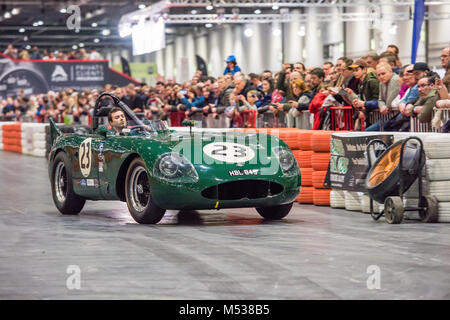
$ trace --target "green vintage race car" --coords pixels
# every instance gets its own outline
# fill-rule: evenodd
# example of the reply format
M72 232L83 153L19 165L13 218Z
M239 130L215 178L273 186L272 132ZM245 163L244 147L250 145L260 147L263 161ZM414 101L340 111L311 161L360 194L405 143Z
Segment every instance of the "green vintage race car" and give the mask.
M291 150L284 142L271 135L255 133L197 131L191 127L184 130L169 130L165 122L141 120L118 98L108 93L102 93L94 106L92 133L73 134L63 134L51 120L50 131L52 146L49 155L48 167L54 204L62 214L79 214L87 200L115 200L126 201L131 215L138 223L153 224L161 220L166 210L239 208L244 207L255 207L259 214L266 219L281 219L288 214L300 189L300 171ZM121 108L127 117L129 128L119 135L111 133L101 122L114 106Z

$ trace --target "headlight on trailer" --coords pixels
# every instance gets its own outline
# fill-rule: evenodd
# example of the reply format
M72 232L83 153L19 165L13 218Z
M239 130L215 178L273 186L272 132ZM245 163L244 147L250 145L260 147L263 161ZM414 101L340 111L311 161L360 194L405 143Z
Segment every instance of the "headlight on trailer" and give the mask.
M273 150L279 161L281 169L285 175L292 176L298 174L298 168L295 157L294 157L292 153L289 149L282 147L277 147L273 149Z
M155 164L153 172L155 177L171 182L193 183L197 182L199 178L197 173L194 167L190 161L183 156L177 153L170 152L160 155Z

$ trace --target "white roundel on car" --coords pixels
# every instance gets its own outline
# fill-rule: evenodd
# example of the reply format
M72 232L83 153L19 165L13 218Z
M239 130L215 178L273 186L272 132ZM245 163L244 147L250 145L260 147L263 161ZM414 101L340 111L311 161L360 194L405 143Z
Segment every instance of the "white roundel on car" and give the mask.
M88 177L90 173L91 169L92 161L92 138L87 138L81 143L79 151L79 164L81 172L83 176L84 177Z
M246 162L254 158L255 152L249 147L241 144L229 142L215 142L205 145L203 148L203 152L210 157L216 160L229 163L237 163Z

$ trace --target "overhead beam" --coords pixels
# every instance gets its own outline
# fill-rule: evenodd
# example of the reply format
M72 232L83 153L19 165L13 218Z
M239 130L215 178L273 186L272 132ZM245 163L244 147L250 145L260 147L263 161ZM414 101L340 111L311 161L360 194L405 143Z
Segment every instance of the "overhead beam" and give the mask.
M394 1L390 0L373 0L370 2L362 0L168 0L170 4L170 7L205 7L212 4L215 7L242 7L253 8L257 7L262 8L270 8L275 4L281 7L348 7L374 5L390 5L397 6L414 5L414 0L398 0ZM449 4L448 0L435 1L431 0L425 2L426 5L430 5Z

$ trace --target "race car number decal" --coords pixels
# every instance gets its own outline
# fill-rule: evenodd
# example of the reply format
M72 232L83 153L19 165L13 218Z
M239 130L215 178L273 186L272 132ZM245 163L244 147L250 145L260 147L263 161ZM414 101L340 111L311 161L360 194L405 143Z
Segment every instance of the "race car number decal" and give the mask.
M245 162L250 160L254 158L255 152L249 147L241 144L229 142L217 142L208 144L203 147L203 152L210 157L217 160L229 163L236 163Z
M79 164L81 172L83 176L84 177L88 177L90 173L91 169L92 157L92 138L87 138L81 143L79 151Z

